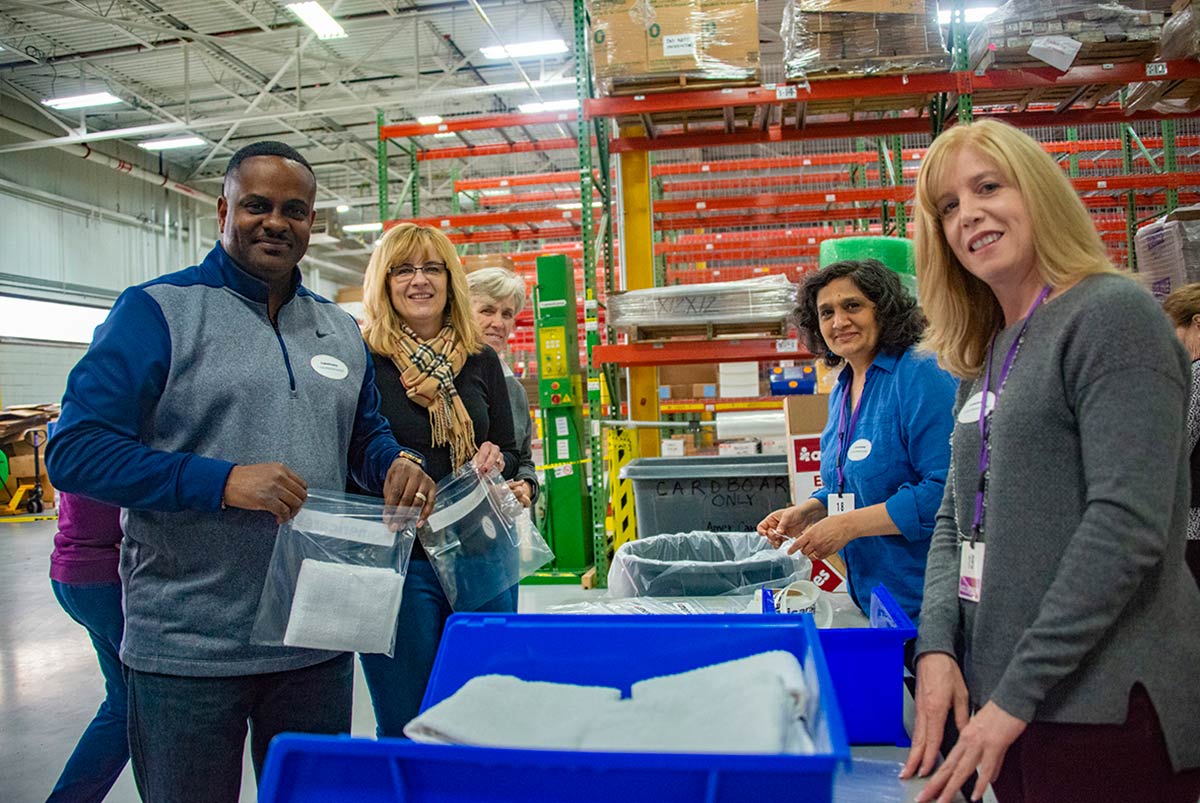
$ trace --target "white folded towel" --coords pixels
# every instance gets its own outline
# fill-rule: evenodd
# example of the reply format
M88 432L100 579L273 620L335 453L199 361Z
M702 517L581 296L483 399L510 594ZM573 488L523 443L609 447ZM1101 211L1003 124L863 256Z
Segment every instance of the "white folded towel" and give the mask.
M792 653L774 651L633 684L631 699L622 700L616 688L525 681L509 676L490 675L473 678L453 695L417 717L405 727L404 734L415 741L513 747L612 751L812 754L814 750L802 717L814 698L809 693L803 669ZM563 711L575 712L575 716L563 716Z
M306 558L301 563L283 643L288 646L337 651L392 654L405 576L391 569L335 563Z
M506 675L484 675L472 678L454 694L425 711L405 726L404 735L418 742L543 749L578 749L588 716L606 706L619 704L621 693L617 688L529 681Z

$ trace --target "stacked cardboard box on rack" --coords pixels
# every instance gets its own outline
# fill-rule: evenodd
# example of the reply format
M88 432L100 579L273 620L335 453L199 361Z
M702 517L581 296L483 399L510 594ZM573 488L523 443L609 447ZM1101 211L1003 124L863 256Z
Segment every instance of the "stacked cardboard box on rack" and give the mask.
M592 45L595 77L602 95L623 94L659 88L671 89L709 82L757 82L759 62L757 0L592 0L589 5L592 27Z
M790 81L824 77L841 77L887 73L945 71L951 64L938 18L938 6L935 0L788 0L784 10L781 27L786 75Z
M1189 113L1200 109L1200 78L1181 81L1150 81L1138 83L1131 86L1125 101L1126 108L1137 110L1151 109L1163 113ZM1174 13L1163 25L1161 38L1155 58L1159 62L1200 58L1200 0L1178 0L1173 9Z
M972 30L968 40L969 63L972 69L1045 67L1047 63L1064 70L1071 66L1114 62L1147 61L1152 57L1162 33L1165 14L1157 2L1100 3L1077 0L1010 0Z

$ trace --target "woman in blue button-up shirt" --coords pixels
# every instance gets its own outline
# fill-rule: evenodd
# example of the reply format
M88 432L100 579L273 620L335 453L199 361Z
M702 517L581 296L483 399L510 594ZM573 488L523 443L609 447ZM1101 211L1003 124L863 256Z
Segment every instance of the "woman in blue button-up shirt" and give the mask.
M871 589L882 582L914 621L919 618L927 553L947 474L956 382L929 356L914 349L926 322L913 297L902 288L897 275L875 260L837 262L808 277L802 288L798 319L811 351L832 367L845 363L829 401L829 418L821 439L821 488L801 504L773 512L760 523L757 531L778 547L788 536L795 539L790 548L817 560L839 552L847 566L850 594L861 609L869 613Z

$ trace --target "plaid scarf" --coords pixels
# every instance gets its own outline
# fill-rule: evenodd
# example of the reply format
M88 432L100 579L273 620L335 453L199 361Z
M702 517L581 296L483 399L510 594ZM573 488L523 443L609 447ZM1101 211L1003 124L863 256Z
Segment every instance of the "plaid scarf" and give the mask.
M465 363L466 355L453 329L447 324L433 339L423 340L405 325L401 324L400 353L391 357L398 370L409 399L428 409L431 429L431 442L433 446L450 446L453 467L457 468L470 460L478 449L474 436L473 422L460 397L454 384L454 378Z

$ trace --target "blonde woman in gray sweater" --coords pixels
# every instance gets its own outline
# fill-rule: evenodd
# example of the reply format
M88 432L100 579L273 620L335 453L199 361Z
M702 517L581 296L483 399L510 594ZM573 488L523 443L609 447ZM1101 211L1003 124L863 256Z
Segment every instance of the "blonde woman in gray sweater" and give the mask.
M930 322L925 341L943 367L961 378L947 489L932 537L916 655L917 702L913 746L902 776L926 775L934 768L946 718L954 715L960 738L917 800L948 800L976 770L975 800L991 782L999 802L1152 800L1158 803L1196 803L1200 790L1200 685L1190 681L1200 663L1200 594L1183 561L1188 509L1188 468L1184 440L1189 387L1188 359L1150 295L1113 270L1087 212L1060 168L1032 138L1005 124L987 120L955 127L933 141L917 181L917 258L920 300Z

